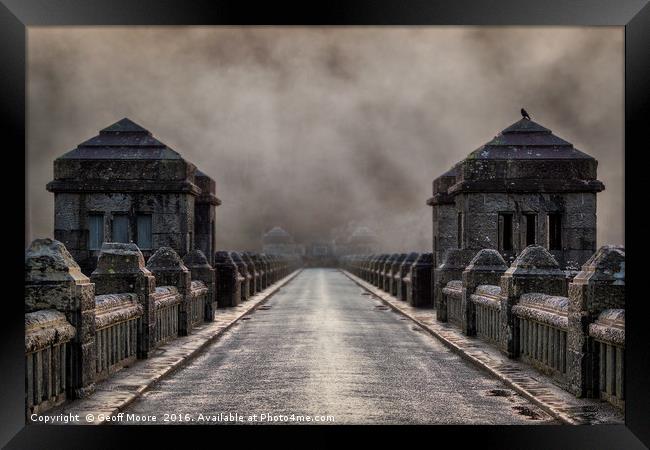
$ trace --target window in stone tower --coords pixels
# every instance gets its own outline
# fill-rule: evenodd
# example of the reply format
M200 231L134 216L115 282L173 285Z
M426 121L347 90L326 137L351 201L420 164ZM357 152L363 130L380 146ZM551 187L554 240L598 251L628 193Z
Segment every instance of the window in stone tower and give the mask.
M534 245L536 244L536 231L537 215L535 214L528 213L523 215L524 221L524 227L525 235L523 241L525 244L525 246Z
M512 237L513 227L513 213L500 213L498 220L499 242L499 250L503 252L512 251L513 249L513 241Z
M129 221L128 216L124 214L113 215L112 228L112 242L127 243L129 242L129 231L128 233Z
M149 214L139 214L137 217L137 244L140 249L152 249L152 216Z
M556 213L548 214L548 246L549 250L562 250L561 233L561 214Z
M459 249L463 249L463 230L464 232L463 225L463 214L464 213L460 212L457 217L457 244Z
M88 248L91 250L97 250L101 249L102 244L104 240L104 214L92 214L88 216L89 237L88 238Z

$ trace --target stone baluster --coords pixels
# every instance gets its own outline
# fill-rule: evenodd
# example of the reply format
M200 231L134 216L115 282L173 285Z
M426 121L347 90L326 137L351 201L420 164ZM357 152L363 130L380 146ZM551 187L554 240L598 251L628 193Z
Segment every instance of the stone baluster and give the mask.
M466 335L471 336L476 335L476 318L475 305L471 300L471 296L479 285L499 285L501 276L508 268L504 260L498 251L491 249L483 249L478 252L470 262L462 274L463 285L462 292L461 308L462 312L462 330Z
M501 305L499 349L513 359L519 356L519 329L516 318L512 312L512 307L518 303L521 295L525 293L540 293L558 296L566 296L567 292L565 274L553 256L542 246L532 245L525 248L514 261L510 267L500 279L501 295L500 301Z
M70 343L68 378L66 388L73 398L82 398L93 392L96 366L95 353L95 287L87 276L82 273L80 268L62 243L52 239L35 239L25 253L25 313L48 309L54 309L64 314L66 319L76 330L76 334Z
M215 270L209 263L206 256L201 250L195 249L183 257L183 262L190 271L192 280L202 281L208 287L208 295L204 307L204 321L209 322L214 321L214 316L217 306L217 302L215 276Z
M567 338L567 366L570 390L578 397L599 397L597 357L594 351L594 345L590 341L588 333L589 324L595 322L601 312L607 309L625 309L625 251L623 247L609 246L603 246L582 266L582 270L575 276L569 286L569 311L568 315L569 327Z

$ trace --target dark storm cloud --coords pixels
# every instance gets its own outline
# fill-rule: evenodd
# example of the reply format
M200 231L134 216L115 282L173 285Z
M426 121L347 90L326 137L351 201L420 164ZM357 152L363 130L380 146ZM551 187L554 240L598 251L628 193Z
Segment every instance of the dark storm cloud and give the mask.
M52 160L122 117L131 117L214 178L223 204L217 210L219 247L257 249L262 232L277 223L304 241L329 238L333 230L343 230L355 224L364 224L378 231L386 250L425 250L431 248L431 212L424 202L430 195L432 179L519 118L519 108L524 105L535 119L599 160L599 175L607 190L599 194L598 243L623 243L623 28L370 28L275 28L121 28L105 28L30 28L28 34L28 238L52 235L53 196L43 189L52 176Z

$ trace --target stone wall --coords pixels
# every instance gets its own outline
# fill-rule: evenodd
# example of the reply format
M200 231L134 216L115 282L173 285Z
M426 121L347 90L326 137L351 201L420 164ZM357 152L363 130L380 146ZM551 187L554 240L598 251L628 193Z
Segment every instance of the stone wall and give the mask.
M521 360L554 379L558 385L581 397L601 398L619 407L624 408L625 290L625 252L623 247L604 246L591 256L573 278L568 276L551 253L541 246L532 245L523 249L509 267L496 249L482 249L472 254L471 250L449 249L444 261L435 269L419 262L426 254L415 260L403 281L413 289L414 281L422 275L422 269L435 274L435 303L416 297L429 294L426 290L413 290L411 304L415 306L434 306L437 320L458 328L466 335L473 336L495 346L510 358ZM395 255L353 255L342 258L341 264L344 269L390 293L381 281L381 274L396 259Z
M25 313L26 415L42 412L68 399L79 398L92 394L96 384L138 359L148 358L163 342L191 333L205 322L213 321L216 307L230 305L216 303L220 297L240 299L241 285L224 283L223 277L241 282L242 278L237 276L236 265L232 264L230 273L214 269L200 250L192 250L182 259L171 247L161 247L146 261L136 244L104 243L94 271L89 279L82 271L62 242L50 239L36 239L25 252ZM251 270L260 278L263 272L264 284L255 282L255 294L268 287L298 268L299 260L254 254L246 255Z

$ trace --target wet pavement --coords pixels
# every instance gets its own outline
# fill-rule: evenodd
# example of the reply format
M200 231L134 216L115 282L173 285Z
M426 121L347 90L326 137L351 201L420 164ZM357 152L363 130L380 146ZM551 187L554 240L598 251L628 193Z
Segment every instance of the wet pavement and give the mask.
M245 317L185 367L155 385L127 408L124 423L152 423L146 417L156 416L156 423L169 424L279 423L422 424L557 424L548 414L489 374L477 368L453 353L411 321L390 309L336 269L305 269L252 314Z

